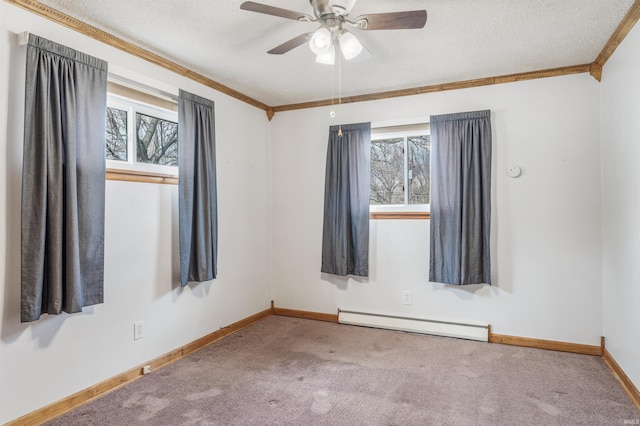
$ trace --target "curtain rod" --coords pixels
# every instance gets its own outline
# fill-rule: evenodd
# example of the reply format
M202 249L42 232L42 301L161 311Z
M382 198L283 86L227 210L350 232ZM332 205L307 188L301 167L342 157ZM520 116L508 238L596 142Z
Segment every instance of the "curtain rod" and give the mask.
M128 86L134 89L140 90L156 96L161 96L174 102L178 102L179 97L175 94L158 89L128 78L120 76L109 71L108 76L108 80ZM17 46L23 46L29 43L28 42L30 33L27 31L20 33L15 33L17 44Z
M116 83L130 87L132 89L142 91L155 96L159 96L167 99L177 103L179 99L178 95L168 92L162 90L119 75L109 72L108 75L108 80L114 83Z
M401 132L424 131L430 131L430 123L426 122L421 122L423 123L406 124L386 126L376 126L373 122L371 129L372 134L377 134L392 133Z
M29 35L30 33L26 31L24 32L15 34L17 42L17 46L22 46L27 44L28 43Z

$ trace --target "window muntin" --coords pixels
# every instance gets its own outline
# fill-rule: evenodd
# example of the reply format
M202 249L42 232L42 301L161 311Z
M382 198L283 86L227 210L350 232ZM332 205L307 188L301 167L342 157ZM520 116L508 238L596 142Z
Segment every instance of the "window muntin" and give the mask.
M177 174L177 143L178 120L177 112L164 109L110 93L107 100L106 153L107 167L118 169L160 173Z
M430 156L430 136L428 130L415 130L392 133L377 134L372 136L371 147L371 168L370 205L371 211L377 212L390 211L429 211L429 200L430 176L429 172Z

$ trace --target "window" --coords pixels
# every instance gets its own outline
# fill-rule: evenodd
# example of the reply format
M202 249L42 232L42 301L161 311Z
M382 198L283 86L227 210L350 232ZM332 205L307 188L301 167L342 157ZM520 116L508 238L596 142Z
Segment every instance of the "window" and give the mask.
M136 161L148 164L157 164L171 166L178 166L177 157L177 123L152 116L143 114L136 112Z
M371 154L370 203L372 211L398 211L402 212L411 211L428 211L430 183L429 165L430 161L430 138L428 127L424 126L420 129L415 129L415 125L409 130L401 128L372 129Z
M109 93L107 105L106 124L106 153L107 167L112 168L144 172L177 174L178 158L178 133L177 112L121 95Z
M128 111L125 109L120 109L114 106L115 107L107 107L106 134L106 160L128 161Z

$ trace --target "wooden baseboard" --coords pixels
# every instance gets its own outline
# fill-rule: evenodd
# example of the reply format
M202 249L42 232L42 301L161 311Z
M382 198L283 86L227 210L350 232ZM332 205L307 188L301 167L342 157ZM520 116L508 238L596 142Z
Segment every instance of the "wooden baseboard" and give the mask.
M142 369L143 365L150 365L152 373L156 370L180 359L210 344L251 325L272 315L272 308L252 315L176 349L140 366L135 367L106 380L16 419L5 424L5 426L24 426L39 425L58 417L96 398L114 390L142 376Z
M638 389L629 378L624 371L614 359L608 351L604 347L602 356L605 363L615 377L637 407L640 411L640 393Z
M297 310L274 307L273 310L273 314L275 315L308 319L315 320L338 323L338 314L331 314L314 312Z
M40 425L64 414L141 377L143 365L150 365L153 371L178 360L208 345L245 328L272 315L277 315L338 323L338 315L297 310L275 307L273 300L270 308L234 323L185 345L142 365L133 368L35 411L7 423L3 426L23 426ZM496 334L492 334L489 327L489 342L589 355L602 356L605 363L627 393L636 406L640 409L640 392L605 348L603 338L600 346L595 346Z
M489 343L494 343L550 350L602 357L605 363L619 382L636 406L640 409L640 392L605 348L605 340L602 336L600 345L588 345L514 336L493 334L490 325L488 327ZM338 322L338 315L280 308L275 307L272 300L271 310L274 315L277 315L332 322Z
M521 337L495 334L491 333L491 324L488 328L489 342L518 346L567 352L589 355L601 356L603 349L603 342L601 342L601 346L578 344L539 339ZM338 322L338 315L281 308L275 307L272 300L272 311L274 315L284 316L323 321L332 322Z
M601 356L602 352L601 346L579 344L539 339L495 334L489 334L489 343L495 343L543 349L588 355Z

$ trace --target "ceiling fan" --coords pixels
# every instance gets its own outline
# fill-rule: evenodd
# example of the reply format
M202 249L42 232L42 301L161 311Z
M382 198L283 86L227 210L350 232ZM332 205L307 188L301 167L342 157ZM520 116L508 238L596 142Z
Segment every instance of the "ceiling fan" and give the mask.
M268 51L269 54L284 54L308 41L310 48L316 55L316 62L330 64L334 63L336 47L339 47L345 59L349 60L358 57L363 51L368 52L354 34L348 31L347 27L365 30L419 29L425 26L427 18L427 10L419 10L361 15L352 20L348 18L349 11L346 7L336 4L334 0L309 0L314 16L289 10L245 0L239 7L244 10L290 19L302 22L319 23L320 27L314 32L304 33L285 42Z

